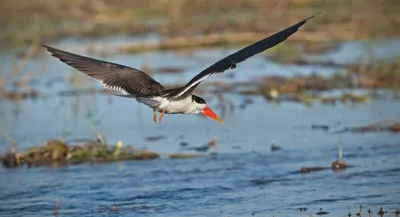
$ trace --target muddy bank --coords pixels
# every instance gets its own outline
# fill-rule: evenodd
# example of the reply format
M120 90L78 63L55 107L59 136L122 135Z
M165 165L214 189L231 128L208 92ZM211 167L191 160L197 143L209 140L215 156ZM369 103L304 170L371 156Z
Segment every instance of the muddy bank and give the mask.
M321 40L368 38L379 36L394 36L399 34L399 19L397 15L399 4L392 0L381 2L369 0L344 1L346 0L332 1L299 0L287 2L263 0L259 1L220 1L211 4L206 1L184 1L180 0L171 2L158 0L142 1L126 1L122 0L110 1L97 1L83 0L63 1L52 2L33 0L27 3L9 1L4 3L0 11L0 26L4 31L0 36L4 47L11 45L26 43L36 39L43 41L55 40L65 37L96 37L119 34L128 35L154 32L168 37L202 35L224 32L253 32L266 34L274 32L310 15L322 11L322 16L302 31L312 33ZM9 13L13 13L13 18L10 22Z
M220 46L229 45L239 45L239 44L244 46L259 40L275 33L276 32L265 32L261 33L247 32L241 33L232 33L212 34L199 36L195 36L177 37L171 38L158 42L141 43L137 44L131 44L117 47L116 52L131 53L149 51L170 50L189 49ZM316 34L313 32L299 32L290 37L292 43L295 41L299 41L304 42L304 41L317 43L329 41L329 39Z

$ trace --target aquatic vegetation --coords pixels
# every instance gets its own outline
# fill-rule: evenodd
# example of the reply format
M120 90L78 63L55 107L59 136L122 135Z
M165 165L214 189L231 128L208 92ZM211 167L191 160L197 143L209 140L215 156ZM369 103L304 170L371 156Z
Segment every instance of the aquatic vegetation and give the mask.
M348 166L343 159L343 145L342 134L340 134L340 140L338 154L338 160L332 162L331 167L333 171L341 171L345 170Z
M345 162L341 160L337 160L337 161L332 162L332 170L337 171L341 171L347 168L348 167L346 163Z
M383 209L381 206L379 210L377 213L379 216L383 216L386 212L387 214L387 211L383 211Z
M274 144L272 144L270 148L270 150L274 152L275 151L277 151L281 149L281 147Z
M310 167L301 167L300 171L294 172L297 173L305 173L316 172L330 169L333 171L337 172L345 170L347 168L353 167L351 166L346 164L342 157L343 157L343 148L342 135L340 135L339 149L338 154L338 160L332 162L331 167L312 166Z
M331 212L329 212L322 210L322 208L316 213L314 214L319 215L326 215L330 213Z
M363 126L351 127L345 127L344 129L337 131L334 132L337 133L342 133L347 132L360 133L379 132L384 131L388 131L393 133L397 133L400 132L400 123L393 120L384 120L375 123Z
M176 153L172 153L174 154L169 154L169 157L172 159L186 159L195 158L203 156L206 156L203 154L186 154Z
M325 170L330 168L324 167L314 166L312 167L301 167L300 171L299 172L299 173L303 173L316 172Z
M166 154L142 150L136 150L129 146L123 146L122 141L118 141L116 145L103 144L99 139L91 141L88 141L83 144L79 144L73 145L67 144L60 140L49 140L45 142L43 146L37 147L32 147L22 153L9 152L0 157L4 166L9 168L16 167L20 167L26 165L29 167L34 166L49 166L56 165L60 166L64 165L88 163L103 162L128 161L139 160L151 160L160 158L161 155L166 155L173 159L178 159L176 158L185 159L206 156L206 154L188 154L178 153Z

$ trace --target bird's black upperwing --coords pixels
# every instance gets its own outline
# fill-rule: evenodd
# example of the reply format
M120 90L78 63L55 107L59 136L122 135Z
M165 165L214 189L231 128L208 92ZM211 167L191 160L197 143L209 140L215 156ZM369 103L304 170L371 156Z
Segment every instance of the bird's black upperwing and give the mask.
M175 91L166 91L166 95L171 99L178 99L186 96L192 93L196 86L202 82L206 78L216 75L221 74L226 70L235 68L237 64L253 56L282 42L286 39L293 34L298 31L298 28L305 24L308 20L319 14L318 13L312 16L311 16L300 22L291 26L286 29L266 38L246 47L220 60L207 68L198 74L183 87Z
M96 81L102 83L107 90L116 95L128 97L132 97L154 95L159 95L163 91L164 87L147 74L137 69L126 66L99 60L75 54L51 47L46 45L41 45L44 47L55 57L66 64L85 74Z

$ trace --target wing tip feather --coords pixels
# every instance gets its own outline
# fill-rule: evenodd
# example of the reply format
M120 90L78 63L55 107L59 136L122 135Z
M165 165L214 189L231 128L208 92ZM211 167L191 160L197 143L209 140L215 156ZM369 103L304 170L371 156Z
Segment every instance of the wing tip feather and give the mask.
M307 21L312 18L322 13L322 11L319 12L305 19L304 21Z

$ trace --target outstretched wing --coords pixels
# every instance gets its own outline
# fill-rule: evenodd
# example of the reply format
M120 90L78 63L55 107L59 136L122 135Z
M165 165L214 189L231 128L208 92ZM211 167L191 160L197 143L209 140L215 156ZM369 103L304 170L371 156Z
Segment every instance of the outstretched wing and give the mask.
M237 64L255 55L280 43L284 41L293 34L298 31L298 28L305 24L308 20L321 13L321 12L309 17L304 20L285 29L275 34L257 42L242 49L220 60L209 67L205 69L197 75L191 80L183 87L177 90L171 91L167 91L166 95L171 99L178 99L192 93L192 92L196 87L200 83L207 78L215 75L222 74L225 70L236 68L236 64Z
M47 45L41 45L44 47L55 57L68 65L85 74L96 81L102 83L104 86L110 93L121 96L134 98L142 96L155 95L160 95L163 90L163 86L152 78L147 74L137 69L113 63L99 60L75 54L54 48Z

